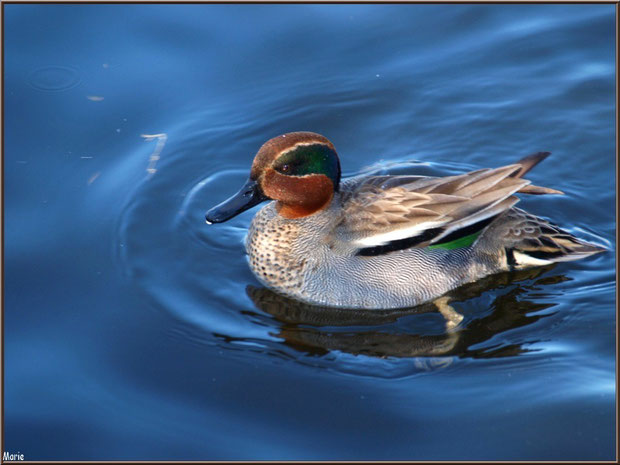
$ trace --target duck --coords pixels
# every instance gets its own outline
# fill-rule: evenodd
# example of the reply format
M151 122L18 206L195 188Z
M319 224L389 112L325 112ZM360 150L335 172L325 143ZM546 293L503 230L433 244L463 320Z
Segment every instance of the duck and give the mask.
M493 274L520 270L584 258L607 250L578 238L546 220L515 207L519 194L542 195L564 193L554 189L535 185L522 177L548 156L550 152L536 152L511 165L482 169L444 177L413 175L362 175L342 180L340 162L334 145L324 136L311 132L292 132L272 138L263 144L254 157L248 179L236 194L212 208L205 215L207 224L222 223L259 204L267 202L252 219L245 241L249 267L260 283L278 293L308 304L353 309L386 309L409 308L441 299L451 290Z

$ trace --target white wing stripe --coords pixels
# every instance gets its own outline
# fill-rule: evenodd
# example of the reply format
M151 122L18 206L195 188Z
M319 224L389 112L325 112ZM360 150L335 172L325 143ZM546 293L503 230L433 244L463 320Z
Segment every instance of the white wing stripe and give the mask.
M384 245L392 241L414 237L421 233L422 231L445 224L449 219L444 218L442 221L436 221L426 222L407 228L399 229L388 232L365 237L361 238L353 243L357 246L368 247Z

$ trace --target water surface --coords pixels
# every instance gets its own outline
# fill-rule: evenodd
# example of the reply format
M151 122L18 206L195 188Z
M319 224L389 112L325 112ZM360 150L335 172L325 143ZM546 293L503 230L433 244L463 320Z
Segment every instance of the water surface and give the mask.
M610 5L5 5L4 287L4 448L33 460L207 459L536 460L612 460L615 456L615 8ZM270 137L296 130L318 131L336 144L346 176L367 172L443 175L508 164L536 150L554 153L527 176L535 183L564 191L566 196L526 197L519 206L555 222L577 236L608 247L610 253L517 274L497 275L456 292L453 307L465 317L457 331L447 333L443 316L427 306L410 311L355 314L301 305L264 289L249 271L242 243L254 210L216 227L204 225L204 212L242 186L257 148Z

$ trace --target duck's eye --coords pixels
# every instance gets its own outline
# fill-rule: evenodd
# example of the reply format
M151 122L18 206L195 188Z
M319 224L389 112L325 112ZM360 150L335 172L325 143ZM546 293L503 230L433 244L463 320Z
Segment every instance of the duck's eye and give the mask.
M291 167L289 164L285 164L281 165L279 170L283 173L288 173L290 171Z

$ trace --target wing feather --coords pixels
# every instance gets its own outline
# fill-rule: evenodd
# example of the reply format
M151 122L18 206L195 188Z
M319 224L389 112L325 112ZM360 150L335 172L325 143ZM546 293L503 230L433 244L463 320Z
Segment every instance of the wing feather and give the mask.
M375 176L367 178L353 178L344 182L341 187L342 216L328 239L334 245L348 243L353 247L360 248L382 246L394 241L418 237L425 239L418 246L433 244L454 232L501 214L517 203L519 199L513 195L520 191L529 192L530 181L518 177L524 170L519 163L492 169L482 169L454 176L442 177L407 176ZM537 188L536 192L546 193L545 188Z

